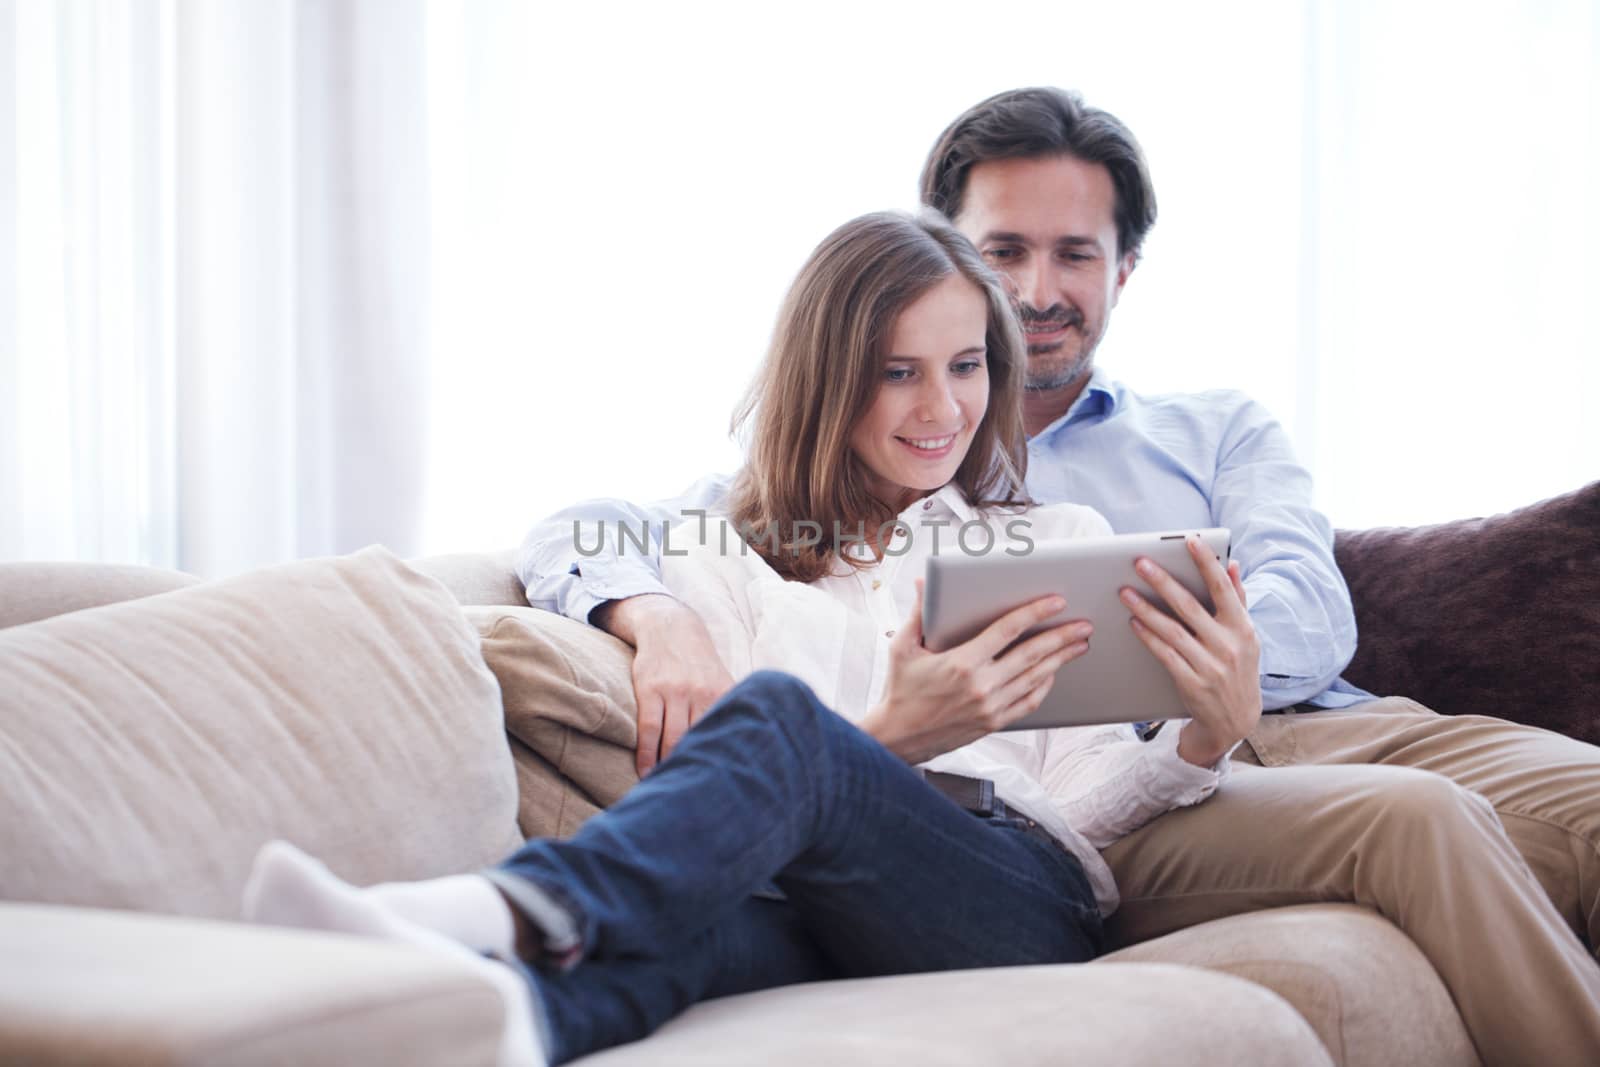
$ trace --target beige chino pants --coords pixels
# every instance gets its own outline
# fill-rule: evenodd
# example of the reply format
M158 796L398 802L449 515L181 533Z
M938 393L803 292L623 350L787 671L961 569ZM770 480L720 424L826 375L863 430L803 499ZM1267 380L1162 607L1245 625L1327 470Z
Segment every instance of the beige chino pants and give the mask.
M1268 716L1237 753L1230 780L1206 803L1168 813L1104 851L1122 892L1122 904L1107 926L1112 945L1130 944L1225 915L1290 904L1348 900L1372 907L1406 932L1438 970L1485 1064L1600 1063L1600 969L1579 936L1593 940L1600 892L1600 749L1548 732L1485 718L1440 716L1406 699L1390 698L1347 709Z

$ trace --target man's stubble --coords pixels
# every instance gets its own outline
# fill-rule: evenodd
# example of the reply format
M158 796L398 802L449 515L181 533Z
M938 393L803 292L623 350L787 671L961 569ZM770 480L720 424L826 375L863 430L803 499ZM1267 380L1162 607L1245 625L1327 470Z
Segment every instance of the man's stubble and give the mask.
M1025 378L1025 389L1030 392L1049 392L1069 388L1085 380L1093 370L1093 358L1100 339L1096 337L1084 339L1075 354L1069 356L1063 351L1068 347L1065 342L1047 346L1029 346L1027 368Z

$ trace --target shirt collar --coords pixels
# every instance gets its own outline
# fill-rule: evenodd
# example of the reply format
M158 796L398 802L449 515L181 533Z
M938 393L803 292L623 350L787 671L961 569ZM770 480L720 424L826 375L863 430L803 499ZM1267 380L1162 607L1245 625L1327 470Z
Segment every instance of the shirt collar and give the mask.
M1069 408L1067 412L1035 435L1031 440L1043 442L1058 433L1067 425L1091 417L1109 415L1115 411L1117 404L1117 395L1115 385L1108 373L1097 366L1092 372L1087 385Z
M896 517L897 521L912 529L929 519L952 519L958 524L963 525L981 517L978 512L967 500L962 490L952 481L928 496L915 501ZM840 551L854 558L864 560L876 560L874 554L864 544L857 542L846 546Z
M898 516L901 521L911 525L931 517L951 517L963 524L972 521L978 517L977 511L968 502L964 493L955 483L947 483L933 494L915 502Z

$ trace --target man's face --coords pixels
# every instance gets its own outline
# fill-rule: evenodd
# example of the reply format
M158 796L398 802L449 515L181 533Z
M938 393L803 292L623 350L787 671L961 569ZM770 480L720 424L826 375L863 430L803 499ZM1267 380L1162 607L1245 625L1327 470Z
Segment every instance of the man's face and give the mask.
M991 161L978 164L969 173L962 212L954 221L993 267L1004 275L1017 302L1028 345L1027 388L1038 391L1060 390L1083 382L1092 370L1093 354L1135 261L1132 253L1118 256L1114 188L1107 168L1064 155L1039 158Z

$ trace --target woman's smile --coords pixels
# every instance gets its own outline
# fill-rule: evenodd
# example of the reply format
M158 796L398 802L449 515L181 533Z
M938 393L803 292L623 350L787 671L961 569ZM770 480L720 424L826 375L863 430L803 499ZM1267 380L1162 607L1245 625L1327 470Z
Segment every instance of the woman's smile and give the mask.
M954 432L938 437L924 437L914 438L896 435L895 439L909 448L914 455L921 459L932 460L942 459L949 455L961 434L967 428L963 426Z

